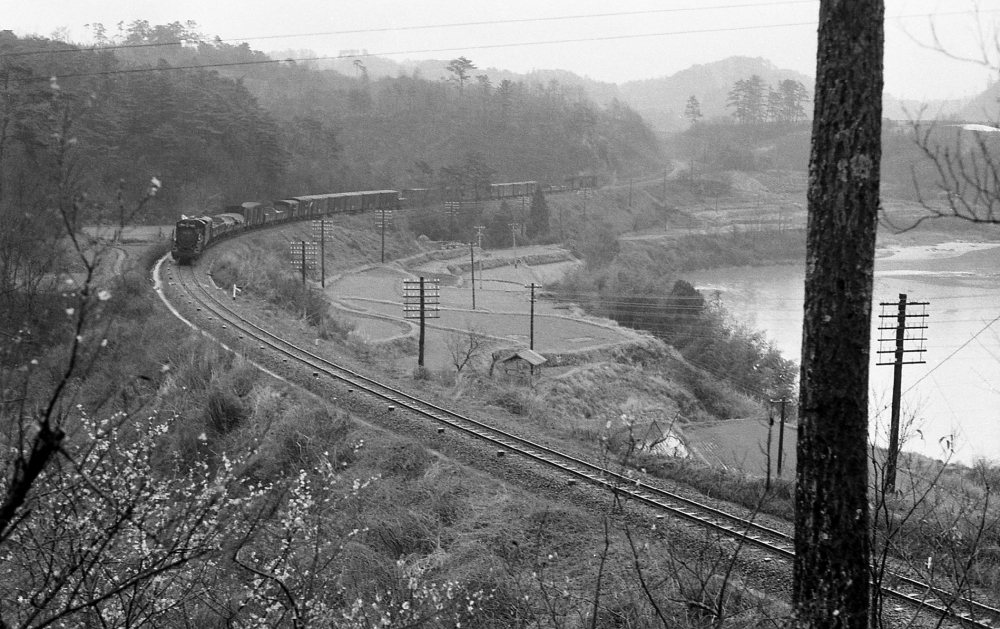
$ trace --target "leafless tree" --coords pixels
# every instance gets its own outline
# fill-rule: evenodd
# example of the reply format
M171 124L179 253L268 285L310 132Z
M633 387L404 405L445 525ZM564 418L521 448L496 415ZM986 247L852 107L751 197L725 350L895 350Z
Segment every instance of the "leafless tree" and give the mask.
M461 373L463 369L477 361L485 355L490 343L488 338L476 327L471 325L463 332L455 332L448 335L446 343L448 350L457 373Z
M907 222L887 221L890 226L899 229L911 229L928 219L956 218L975 223L1000 224L1000 115L995 96L985 101L983 111L977 112L987 124L969 124L923 119L924 111L920 111L911 125L913 140L925 160L911 168L913 186L925 214ZM929 48L954 60L987 68L995 75L1000 68L1000 23L987 20L977 7L973 12L974 34L972 39L977 51L971 54L957 52L940 38L933 21L929 24L931 33L930 42L919 42Z

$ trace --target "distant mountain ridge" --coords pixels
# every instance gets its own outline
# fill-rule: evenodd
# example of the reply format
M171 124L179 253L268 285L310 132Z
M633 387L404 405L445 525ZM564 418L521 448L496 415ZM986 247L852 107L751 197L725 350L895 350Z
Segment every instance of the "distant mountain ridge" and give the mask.
M595 102L606 105L615 98L632 107L656 130L666 133L684 129L688 124L683 115L686 102L693 94L699 101L702 113L706 118L731 116L732 111L726 107L727 98L735 83L756 74L768 84L776 87L779 82L790 78L801 82L812 95L814 78L793 70L780 68L764 57L733 56L719 61L695 65L671 75L616 84L599 81L564 70L540 69L524 74L491 67L473 70L473 76L486 74L494 85L505 79L520 82L547 84L553 80L564 86L577 87ZM899 99L890 94L883 94L883 116L895 120L947 117L970 122L994 122L1000 119L1000 83L996 83L980 95L966 99L922 101ZM428 80L447 79L453 76L446 70L449 60L395 61L387 58L360 56L315 61L316 67L333 70L349 76L359 75L363 70L354 61L359 60L371 79L402 74L415 74ZM276 58L289 57L300 58L310 56L309 51L283 51L268 54ZM811 116L811 103L806 103L804 108Z
M969 122L980 122L996 124L1000 119L1000 82L993 82L986 90L977 96L967 101L957 115L963 120Z
M737 81L747 79L756 74L767 84L776 87L781 81L789 79L800 81L811 94L813 86L813 79L796 71L779 68L767 59L736 56L712 63L695 65L672 75L657 78L626 82L619 86L620 98L634 108L653 126L661 131L676 130L686 125L683 115L685 104L692 95L699 100L702 114L707 118L730 115L731 111L726 108L727 97Z

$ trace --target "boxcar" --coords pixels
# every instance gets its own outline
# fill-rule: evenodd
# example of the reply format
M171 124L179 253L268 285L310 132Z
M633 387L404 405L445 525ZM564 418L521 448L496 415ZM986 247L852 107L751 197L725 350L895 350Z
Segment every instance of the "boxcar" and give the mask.
M273 206L279 213L282 220L288 219L293 220L298 217L299 203L296 199L285 199L283 200L277 200L273 202Z

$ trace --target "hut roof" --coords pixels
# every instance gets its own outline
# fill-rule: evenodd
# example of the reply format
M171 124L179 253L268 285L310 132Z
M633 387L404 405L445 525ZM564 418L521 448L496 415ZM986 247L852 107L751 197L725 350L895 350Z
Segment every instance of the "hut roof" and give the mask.
M547 362L547 359L531 349L522 349L514 352L509 356L503 359L503 362L507 362L516 358L522 359L534 366L538 366Z

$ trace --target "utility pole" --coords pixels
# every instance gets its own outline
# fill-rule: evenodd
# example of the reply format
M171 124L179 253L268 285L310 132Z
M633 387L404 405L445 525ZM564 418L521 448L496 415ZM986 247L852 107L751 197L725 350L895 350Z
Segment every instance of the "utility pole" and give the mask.
M302 280L302 284L306 285L306 274L308 268L317 268L318 245L314 242L303 241L289 242L291 262L293 268L301 268Z
M516 230L520 223L514 222L508 224L511 228L512 232L513 252L516 259Z
M767 443L766 448L766 471L765 492L769 492L771 485L771 452L772 436L774 424L773 408L769 410L768 423Z
M470 267L471 271L472 299L472 309L475 310L476 308L475 281L475 267L474 246L472 242L470 242L470 253L471 263Z
M418 367L424 367L425 329L425 322L427 318L440 318L440 292L437 279L428 280L421 276L418 280L404 280L403 293L404 319L419 319Z
M474 226L474 228L477 232L476 236L477 238L477 246L482 250L482 236L485 226L480 225Z
M333 222L326 220L317 220L312 222L313 239L319 239L320 243L320 256L321 278L321 287L325 288L325 233L329 230L332 234L333 228Z
M381 213L380 227L381 235L381 250L380 263L384 264L385 260L385 229L386 225L385 214L385 210L382 210Z
M530 313L529 336L529 349L534 350L534 317L535 295L535 290L538 285L533 282L526 287L531 289L530 302Z
M377 228L380 228L381 232L381 263L385 263L385 231L388 224L392 219L392 210L387 210L383 208L378 210L379 216L375 224Z
M630 179L629 185L629 189L628 206L631 209L633 206L633 179Z
M772 404L776 403L780 403L780 428L778 436L778 443L777 466L776 472L779 479L782 475L783 455L783 445L786 416L786 408L787 398L783 397L776 399L769 400ZM770 421L773 426L773 414Z
M530 302L529 347L530 350L534 351L534 323L535 289L537 285L533 282L526 287L530 287L531 292ZM533 377L534 374L534 364L530 364L530 372Z
M423 368L424 364L425 334L426 308L426 298L424 284L424 278L421 275L419 287L419 322L420 320L419 332L418 366Z
M783 450L784 431L785 429L786 413L786 405L787 399L783 397L781 400L780 425L777 466L777 474L780 479L782 472Z
M927 302L907 302L907 294L899 294L899 302L879 302L884 311L878 316L881 320L896 318L896 326L879 326L880 336L879 343L894 341L895 349L879 350L878 354L893 354L893 362L877 362L877 365L890 365L894 367L889 441L887 457L884 474L884 492L895 492L899 439L899 423L902 368L903 364L923 364L927 361L921 360L926 339L923 332L917 332L919 336L907 337L907 330L924 330L928 328L923 320L929 316L926 312ZM921 313L906 312L907 305L924 307ZM905 349L906 340L920 342L917 349ZM904 361L905 353L917 353L917 360ZM919 319L922 325L907 325L907 317ZM885 307L897 305L896 315L885 313ZM894 338L886 338L882 331L895 330Z

